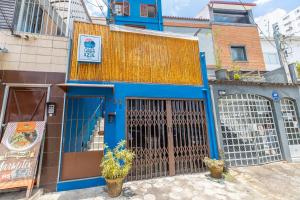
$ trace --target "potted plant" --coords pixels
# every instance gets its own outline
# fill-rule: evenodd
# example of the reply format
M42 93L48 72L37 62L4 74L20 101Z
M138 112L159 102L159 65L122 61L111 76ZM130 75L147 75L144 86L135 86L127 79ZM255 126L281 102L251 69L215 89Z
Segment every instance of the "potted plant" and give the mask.
M120 196L121 192L122 192L123 182L125 178L128 174L132 166L132 162L134 157L134 153L129 150L125 147L126 142L124 140L118 143L118 144L113 150L105 146L105 154L101 163L100 168L101 166L102 175L105 179L107 184L108 192L109 196L113 198L116 197Z
M222 68L222 63L220 55L221 55L221 50L218 48L216 48L216 66L215 75L217 80L227 80L227 70Z
M204 160L205 165L207 166L210 172L211 176L212 177L217 179L221 179L222 178L222 174L224 170L224 160L221 160L211 159L207 157L205 157Z
M241 75L240 68L239 66L234 66L232 70L229 72L229 76L230 80L240 80L241 79Z

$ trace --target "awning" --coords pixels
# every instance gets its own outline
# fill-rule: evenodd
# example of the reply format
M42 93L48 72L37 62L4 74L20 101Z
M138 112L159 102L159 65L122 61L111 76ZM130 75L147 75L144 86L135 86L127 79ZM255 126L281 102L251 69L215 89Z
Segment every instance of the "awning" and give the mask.
M114 85L112 84L88 84L72 83L62 83L60 84L56 84L56 86L60 87L62 90L67 91L67 89L72 87L83 88L109 88L114 89Z

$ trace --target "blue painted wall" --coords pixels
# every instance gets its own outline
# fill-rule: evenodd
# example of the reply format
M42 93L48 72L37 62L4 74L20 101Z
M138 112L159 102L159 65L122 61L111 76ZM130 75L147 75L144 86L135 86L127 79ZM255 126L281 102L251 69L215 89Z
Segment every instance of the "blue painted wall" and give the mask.
M108 119L108 113L112 112L116 112L116 116L113 122L109 122L109 120L105 120L105 134L104 141L108 146L113 147L120 141L126 138L126 98L132 97L136 98L181 99L200 99L204 100L207 119L209 144L210 150L210 156L213 158L218 158L218 151L215 130L212 105L206 70L205 54L200 52L201 68L203 76L203 86L172 85L154 84L131 83L109 82L81 82L69 81L69 82L85 84L113 84L115 88L90 88L70 87L66 96L101 96L105 98L105 119ZM95 177L97 178L69 181L59 182L56 190L61 191L73 189L78 189L106 184L101 177Z
M210 156L214 158L218 158L218 153L216 150L216 145L214 129L213 120L207 118L212 117L212 112L207 94L207 89L203 87L191 86L184 86L149 84L140 84L118 83L113 83L115 86L114 91L113 89L93 88L88 89L76 88L69 88L68 96L86 95L103 96L105 97L105 118L108 119L108 112L116 112L116 119L111 123L107 120L105 120L105 134L104 141L108 146L113 147L121 140L125 139L126 129L126 98L130 97L141 98L155 98L186 99L203 99L205 103L208 127L209 134ZM103 181L94 181L102 178L91 179L86 184L86 180L77 180L58 183L57 190L59 191L97 186L105 184Z
M130 7L130 12L129 16L115 16L114 23L118 25L126 25L141 26L145 26L147 30L148 29L162 31L163 29L163 24L162 9L161 0L142 0L136 1L138 0L128 0ZM157 14L155 18L143 17L141 17L140 10L141 3L142 4L148 4L157 5ZM108 16L106 17L110 18L111 16L111 12L112 11L108 10ZM115 2L122 2L122 0L115 0ZM109 4L110 2L110 0L109 0Z

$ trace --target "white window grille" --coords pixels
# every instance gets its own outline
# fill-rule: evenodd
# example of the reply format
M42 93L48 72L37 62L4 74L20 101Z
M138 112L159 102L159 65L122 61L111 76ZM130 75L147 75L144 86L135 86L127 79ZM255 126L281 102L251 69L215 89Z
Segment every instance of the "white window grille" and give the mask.
M18 32L27 32L31 33L48 35L61 36L66 36L68 32L72 27L73 20L89 21L89 16L85 7L83 0L16 0L16 4L14 20L13 24L14 26L14 30Z
M243 166L263 164L281 160L282 156L279 142L275 125L271 103L268 99L257 95L247 94L235 94L221 97L218 102L220 118L222 138L222 142L224 150L224 156L230 166Z

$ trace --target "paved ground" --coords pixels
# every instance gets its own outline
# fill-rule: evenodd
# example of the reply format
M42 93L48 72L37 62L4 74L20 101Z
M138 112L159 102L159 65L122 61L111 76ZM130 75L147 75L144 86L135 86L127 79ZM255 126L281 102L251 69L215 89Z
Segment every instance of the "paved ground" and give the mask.
M186 175L141 181L131 182L124 185L125 188L122 196L116 199L121 200L125 199L140 200L178 200L182 199L187 200L209 200L213 199L220 200L258 200L300 200L300 163L296 164L282 162L261 166L237 168L231 171L232 177L229 177L229 181L216 181L211 179L206 173L191 175ZM106 194L104 187L98 187L89 189L47 194L39 198L41 200L104 200L109 199ZM0 200L3 198L7 200L4 195Z

